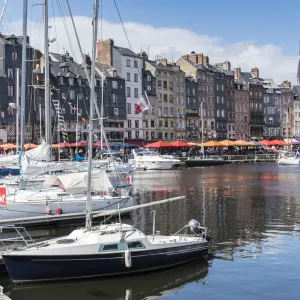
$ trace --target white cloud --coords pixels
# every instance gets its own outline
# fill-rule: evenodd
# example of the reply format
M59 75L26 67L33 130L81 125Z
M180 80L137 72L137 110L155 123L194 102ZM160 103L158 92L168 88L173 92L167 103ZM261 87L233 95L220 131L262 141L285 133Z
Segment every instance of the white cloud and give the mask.
M132 48L136 53L142 49L146 51L149 45L150 56L152 59L156 55L176 60L183 54L189 53L193 51L204 54L209 56L211 63L219 62L229 60L233 67L241 67L245 71L249 71L254 67L259 67L261 77L272 78L279 84L284 80L289 80L295 83L297 63L297 56L286 56L280 47L270 44L259 46L252 41L248 40L230 44L219 37L214 37L207 35L200 35L189 30L178 28L155 28L149 25L127 22L125 26ZM49 23L52 27L49 32L49 38L57 37L57 42L50 45L50 51L56 52L58 47L59 51L67 50L80 62L79 53L72 27L70 19L66 18L68 30L71 34L72 48L69 43L62 18L55 18L57 36L55 35L54 20L50 18ZM92 23L90 18L75 15L74 19L83 49L87 52L91 53L92 31ZM129 47L121 24L103 21L103 38L113 38L116 45L124 47ZM28 35L30 35L32 45L43 50L42 29L42 24L29 22L28 27ZM10 33L21 34L21 21L10 23ZM100 29L97 36L100 38Z

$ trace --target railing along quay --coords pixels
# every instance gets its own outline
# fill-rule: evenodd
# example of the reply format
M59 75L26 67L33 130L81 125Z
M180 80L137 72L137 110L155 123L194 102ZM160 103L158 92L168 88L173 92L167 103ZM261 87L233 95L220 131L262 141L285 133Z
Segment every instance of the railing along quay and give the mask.
M248 155L213 155L209 156L209 158L220 159L227 161L229 163L248 163L253 162L251 163L266 162L274 162L278 159L278 155L276 154L250 154Z

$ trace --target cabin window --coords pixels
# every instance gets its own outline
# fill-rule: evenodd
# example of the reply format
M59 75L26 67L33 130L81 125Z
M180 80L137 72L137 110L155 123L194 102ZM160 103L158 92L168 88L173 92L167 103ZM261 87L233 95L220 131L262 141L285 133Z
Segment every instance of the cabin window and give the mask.
M118 244L111 244L109 245L104 245L102 249L102 251L111 251L118 250Z
M145 246L139 241L135 241L133 242L129 242L127 243L128 247L128 249L134 249L141 248L145 248Z

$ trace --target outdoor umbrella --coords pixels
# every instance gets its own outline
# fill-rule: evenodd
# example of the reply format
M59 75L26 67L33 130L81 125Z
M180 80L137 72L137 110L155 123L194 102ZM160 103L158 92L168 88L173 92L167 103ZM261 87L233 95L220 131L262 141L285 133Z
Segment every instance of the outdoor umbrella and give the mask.
M222 146L218 143L220 142L214 141L209 141L204 143L204 147L217 147Z
M259 141L259 143L266 146L270 145L270 141L266 140L261 140L263 141Z
M104 143L102 143L100 141L98 142L93 143L93 148L96 148L101 147L101 143L102 144L102 147L106 147L106 144Z
M193 146L185 142L181 141L175 141L173 142L168 144L168 146L173 147L190 147Z
M70 147L70 144L65 142L61 142L63 143L56 144L52 144L52 148L61 148Z
M236 140L238 141L234 141L234 145L237 146L250 147L248 146L252 147L250 146L256 146L250 142L249 142L242 140Z
M282 140L276 139L277 140L270 141L268 145L286 145L287 143L286 142Z
M37 147L37 145L32 143L26 143L28 144L24 144L24 148L25 150L32 149Z
M226 140L219 142L220 146L228 147L231 146L235 146L234 142L229 140Z
M1 148L6 151L7 150L12 149L16 149L17 148L15 144L7 143L2 145L1 144Z
M146 147L151 148L158 148L165 147L169 147L170 144L163 141L159 141L146 145Z

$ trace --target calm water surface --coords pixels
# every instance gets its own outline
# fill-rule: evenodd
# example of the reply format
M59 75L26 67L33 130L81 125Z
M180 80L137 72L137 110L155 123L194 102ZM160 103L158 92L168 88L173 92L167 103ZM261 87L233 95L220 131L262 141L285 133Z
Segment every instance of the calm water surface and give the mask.
M186 194L186 200L156 206L156 219L157 229L163 234L170 234L175 232L193 218L209 228L209 233L215 238L212 247L213 259L207 261L202 259L178 268L150 274L105 280L79 281L63 283L14 286L5 275L0 278L0 284L4 285L6 293L14 300L83 299L88 300L101 299L105 300L126 299L243 299L300 299L300 262L299 258L300 248L300 166L279 166L271 162L270 164L246 164L217 166L209 168L182 169L175 171L142 172L134 174L134 193L137 203L144 203L172 196ZM130 218L123 220L148 233L152 231L152 207L135 211ZM54 229L32 231L35 236L44 235L53 236L68 233L72 228Z

